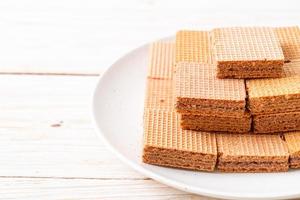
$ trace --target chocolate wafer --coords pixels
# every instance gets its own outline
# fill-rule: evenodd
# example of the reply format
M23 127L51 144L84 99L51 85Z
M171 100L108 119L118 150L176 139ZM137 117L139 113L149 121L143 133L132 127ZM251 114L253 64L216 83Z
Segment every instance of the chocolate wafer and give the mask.
M253 131L256 133L273 133L282 132L295 131L300 130L300 111L296 112L289 112L281 113L269 114L255 115L251 118L253 118Z
M287 171L289 167L288 161L289 157L288 150L285 142L281 139L279 135L265 135L243 134L217 134L218 161L217 167L220 171L227 172L276 172Z
M214 58L217 64L218 71L217 76L220 78L252 78L275 77L281 77L282 73L282 68L284 61L284 56L278 39L273 29L265 27L235 27L233 28L220 28L212 30L213 52Z
M300 168L300 131L296 131L298 132L293 132L285 133L284 136L289 152L290 156L290 167L293 168Z
M244 80L230 79L219 79L215 76L216 72L214 65L194 63L178 63L175 79L176 108L179 113L206 114L233 116L240 116L245 113L246 99L245 101L246 95Z
M240 117L228 117L215 115L197 114L196 115L192 114L182 114L181 117L181 127L184 129L192 130L207 131L225 132L244 133L249 132L251 128L251 117L249 113L245 113Z
M284 76L281 78L255 79L246 81L247 88L249 99L249 108L254 115L272 113L289 112L300 111L300 62L291 62L284 65Z
M208 171L213 171L215 167L217 158L216 136L212 133L198 132L181 129L179 124L180 116L175 112L148 109L144 112L144 139L143 162L156 165L197 170Z
M212 63L211 47L210 40L210 33L207 31L195 31L183 30L176 33L176 64L180 62L186 62L207 63Z
M250 131L251 127L251 121L250 114L245 110L246 102L246 95L244 81L235 79L219 79L215 76L216 72L215 67L209 64L189 63L182 62L177 64L177 69L175 77L175 82L176 110L182 114L181 126L185 129L205 131L217 131L242 133Z

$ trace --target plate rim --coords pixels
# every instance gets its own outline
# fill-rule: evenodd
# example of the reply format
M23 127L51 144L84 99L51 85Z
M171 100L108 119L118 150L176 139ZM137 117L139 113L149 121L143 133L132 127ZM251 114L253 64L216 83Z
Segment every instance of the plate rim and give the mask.
M150 171L146 169L141 165L134 162L128 159L119 151L113 146L105 136L104 132L101 127L97 122L96 117L96 99L98 88L102 85L101 83L106 76L113 70L114 66L124 58L135 52L141 49L145 48L151 44L151 41L131 50L119 57L99 76L93 91L91 99L90 113L92 120L92 126L95 131L97 136L113 154L114 154L124 163L132 168L136 171L146 176L151 178L156 181L157 181L166 185L189 193L201 195L214 198L231 199L256 199L254 200L261 199L285 199L300 198L300 191L299 193L276 196L265 195L255 196L255 195L248 197L242 196L242 194L238 194L234 195L229 193L219 192L215 190L211 190L199 188L191 186L169 179ZM171 36L159 39L163 41L175 36Z

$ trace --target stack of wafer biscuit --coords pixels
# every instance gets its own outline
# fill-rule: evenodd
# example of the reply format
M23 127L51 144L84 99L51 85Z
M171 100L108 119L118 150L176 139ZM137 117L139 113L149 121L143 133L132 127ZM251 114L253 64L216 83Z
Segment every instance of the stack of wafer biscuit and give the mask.
M233 28L220 28L209 31L179 31L176 35L176 40L169 42L159 41L150 45L144 115L144 137L143 162L150 164L179 168L204 171L210 171L217 170L225 172L279 172L286 171L290 168L300 168L300 31L298 27L269 28L265 27L237 27Z
M176 112L174 107L175 101L173 89L173 76L175 60L175 48L174 44L165 42L156 42L151 45L150 50L149 65L148 69L147 84L144 114L144 140L143 161L146 163L165 166L189 169L209 171L214 171L217 159L217 148L216 137L214 133L200 132L185 130L180 127L180 115Z

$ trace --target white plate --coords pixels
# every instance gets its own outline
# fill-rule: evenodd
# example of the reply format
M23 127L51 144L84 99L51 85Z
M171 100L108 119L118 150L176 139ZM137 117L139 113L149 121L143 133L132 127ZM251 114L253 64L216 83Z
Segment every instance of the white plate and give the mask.
M142 140L143 131L142 126L143 107L147 67L148 45L144 45L121 58L109 68L99 81L94 93L92 110L95 124L98 134L106 143L111 150L122 160L133 168L141 173L158 181L181 190L203 195L220 198L243 199L279 199L300 197L300 170L296 170L285 173L267 173L249 174L219 173L215 172L213 173L199 172L168 168L149 165L141 162Z

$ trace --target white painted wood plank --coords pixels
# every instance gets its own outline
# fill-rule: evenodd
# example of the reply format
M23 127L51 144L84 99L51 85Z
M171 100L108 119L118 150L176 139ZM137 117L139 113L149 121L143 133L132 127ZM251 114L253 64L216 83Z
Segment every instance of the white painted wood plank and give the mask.
M97 180L63 179L16 178L0 178L0 199L6 200L9 199L13 200L20 199L41 199L46 200L51 199L60 200L64 199L81 200L103 199L112 200L122 199L143 200L165 200L169 199L184 200L213 200L210 198L202 197L185 193L185 192L174 189L155 182L151 180Z
M188 28L194 29L199 28L205 29L218 26L249 25L298 25L300 20L300 9L296 0L284 1L265 1L255 0L244 2L235 0L223 1L219 0L201 1L196 0L178 1L168 0L164 1L156 0L112 0L108 1L88 0L54 0L50 1L42 0L12 0L0 2L0 23L1 27L0 38L0 73L49 73L72 74L96 74L105 69L117 58L132 49L144 43L173 34L179 29Z
M47 177L72 177L95 178L115 178L144 179L145 177L137 173L122 163L111 153L107 150L103 144L97 137L92 126L90 113L91 95L96 83L97 77L57 76L31 76L9 75L2 75L0 78L0 151L0 176L24 176Z

